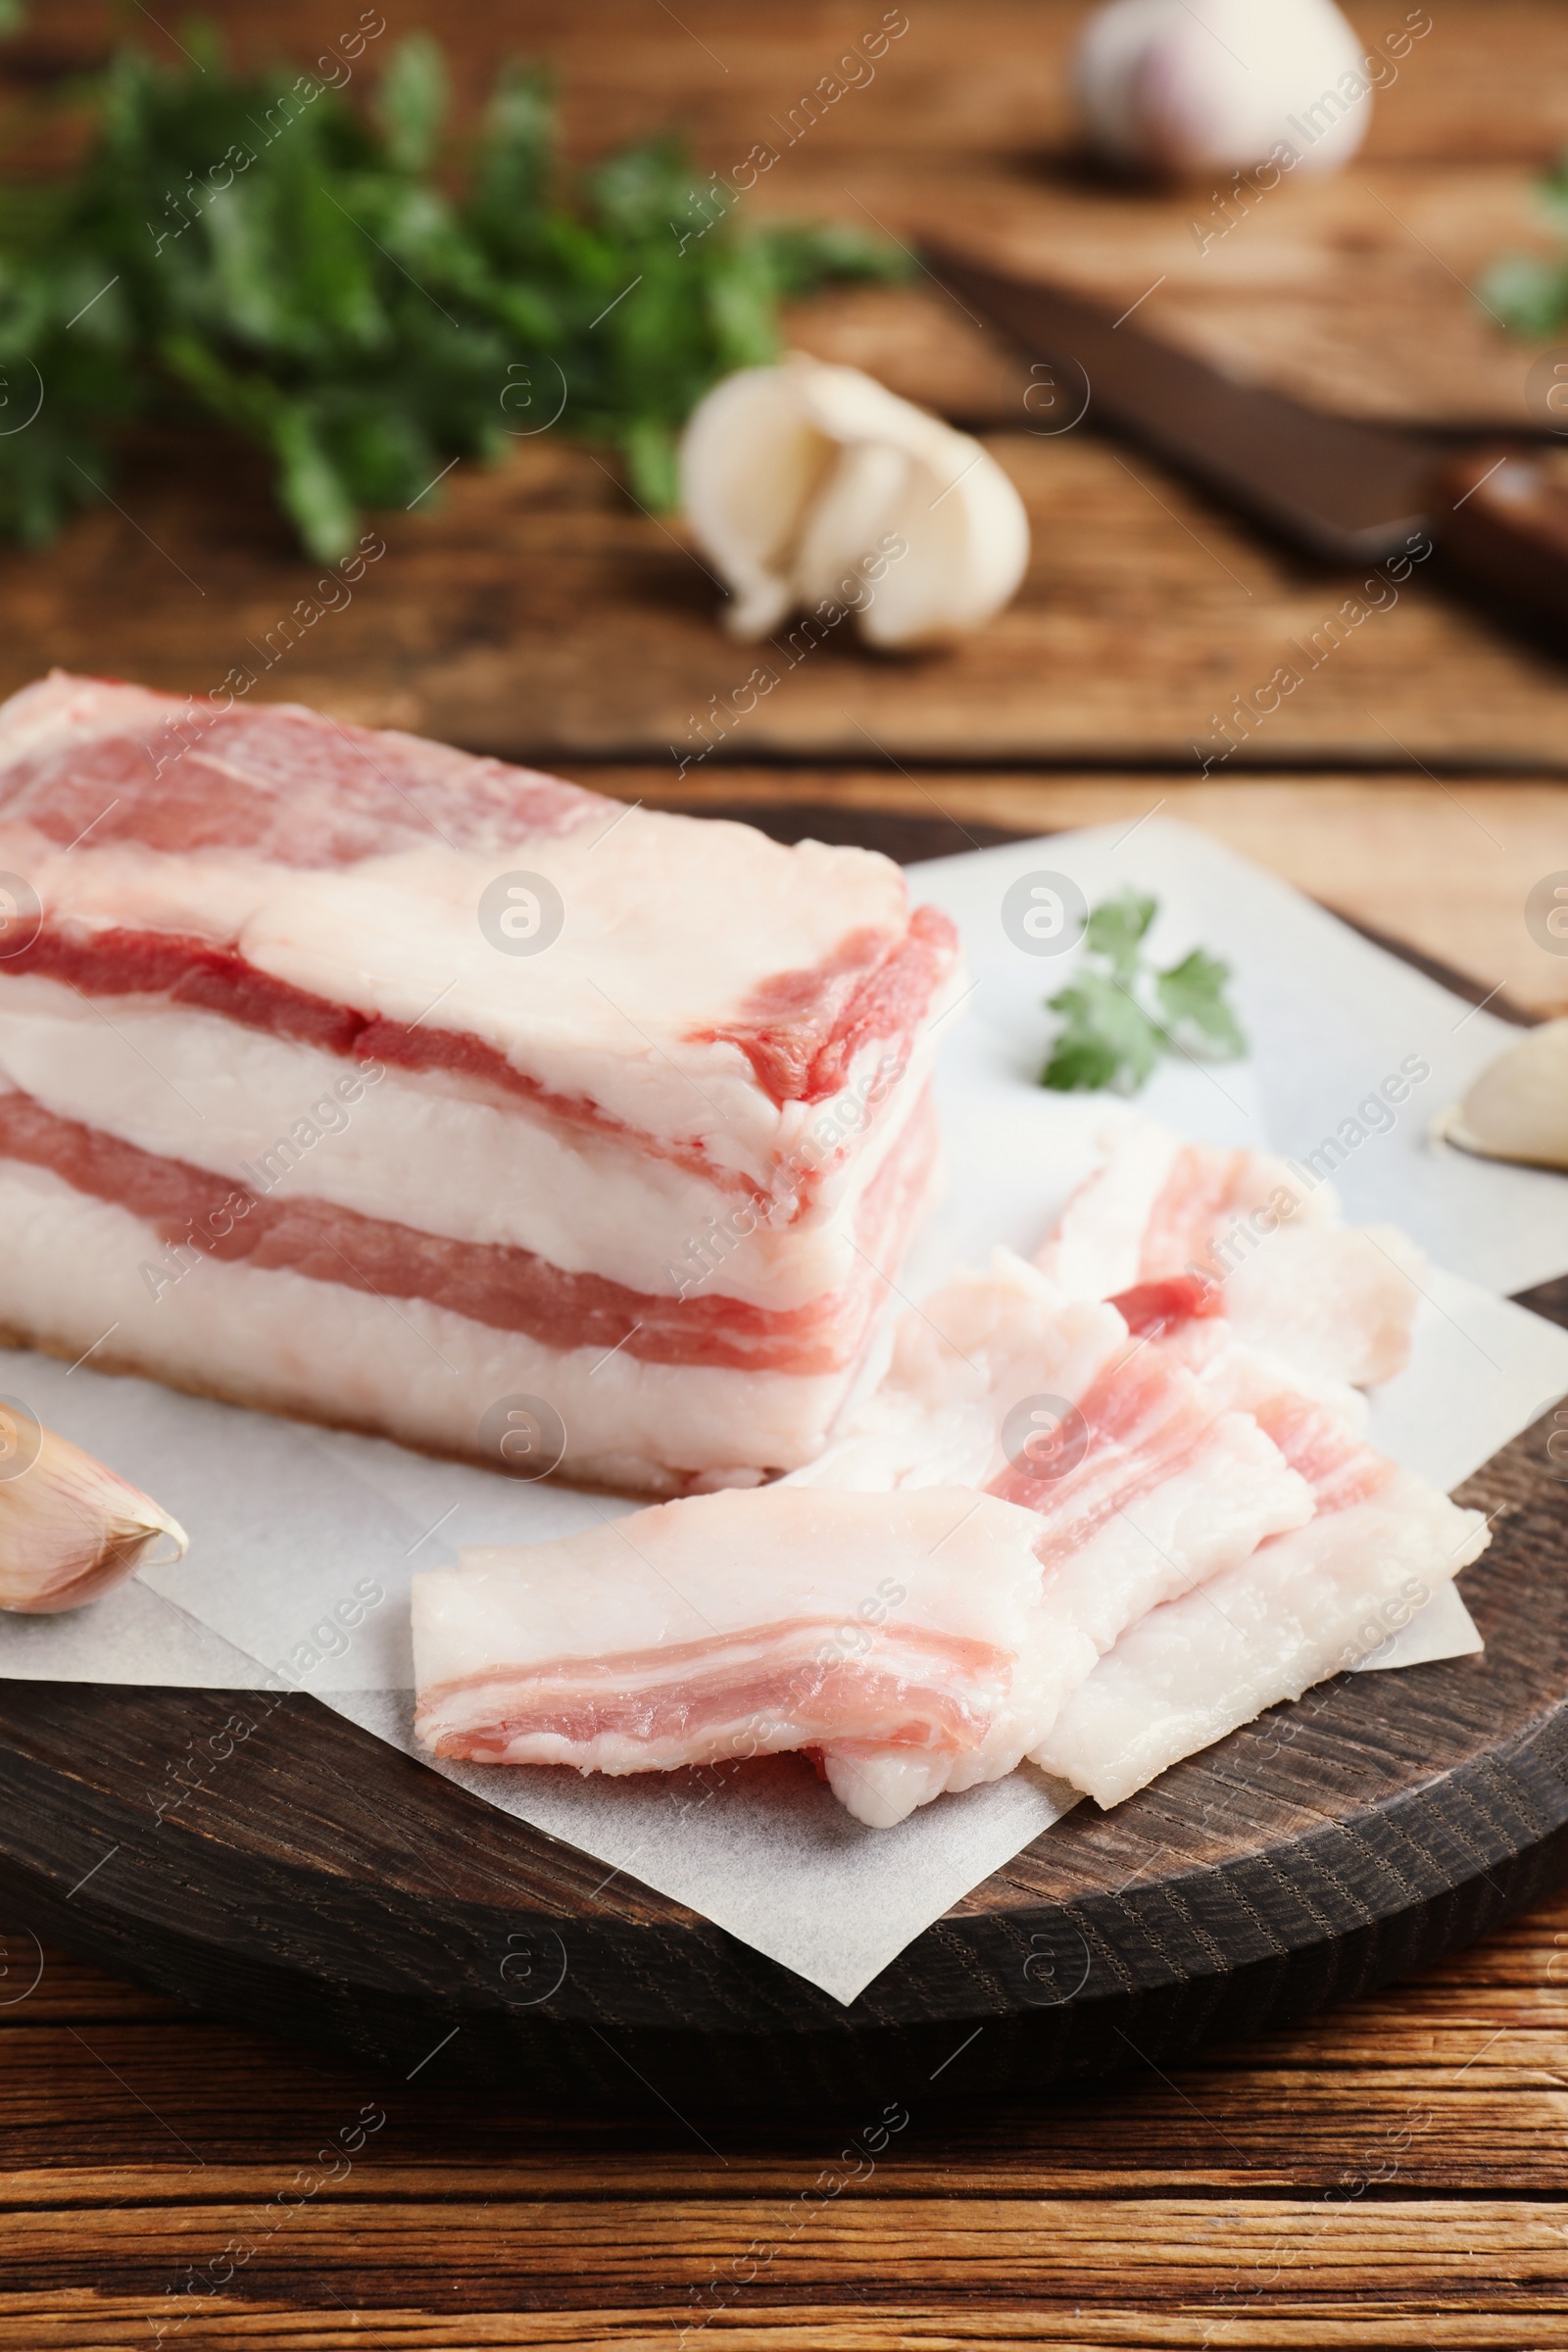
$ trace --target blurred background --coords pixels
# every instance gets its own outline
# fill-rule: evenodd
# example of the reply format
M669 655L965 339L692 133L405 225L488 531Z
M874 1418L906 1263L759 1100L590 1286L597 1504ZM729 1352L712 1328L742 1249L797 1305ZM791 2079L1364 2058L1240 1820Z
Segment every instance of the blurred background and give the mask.
M380 555L306 627L277 631L325 576L281 509L265 450L204 414L128 414L111 433L113 469L57 450L85 485L31 545L0 547L0 683L8 692L56 663L203 696L243 664L258 693L556 768L634 799L757 812L766 823L931 850L1163 809L1198 821L1342 910L1535 1011L1568 1008L1568 965L1524 920L1530 888L1568 861L1568 673L1549 630L1522 631L1424 564L1315 659L1301 655L1362 578L1289 550L1089 416L1057 430L1029 363L920 266L927 237L1079 289L1238 374L1335 412L1450 436L1554 445L1542 388L1558 341L1551 283L1564 237L1539 185L1568 139L1568 14L1556 0L1360 0L1345 12L1367 55L1402 53L1371 104L1364 142L1339 172L1275 180L1218 170L1156 185L1090 156L1068 66L1090 10L1076 0L470 0L459 11L395 0L210 0L200 30L171 9L37 0L0 42L9 175L69 177L92 146L90 75L126 46L199 95L230 67L314 75L359 107L409 35L434 33L444 47L451 104L426 140L433 182L463 185L475 131L509 58L539 64L554 81L565 170L674 133L685 155L660 166L681 204L653 233L745 240L767 222L843 223L879 258L775 279L789 346L855 366L983 438L1025 501L1033 550L1019 593L985 628L935 651L878 653L839 628L739 715L751 656L723 633L715 573L623 434L533 428L540 410L509 409L500 437L448 463L426 490L368 506ZM102 327L101 367L115 368L115 290L56 326L66 352ZM169 234L190 181L186 129L159 219ZM1285 663L1303 683L1270 711L1258 692Z

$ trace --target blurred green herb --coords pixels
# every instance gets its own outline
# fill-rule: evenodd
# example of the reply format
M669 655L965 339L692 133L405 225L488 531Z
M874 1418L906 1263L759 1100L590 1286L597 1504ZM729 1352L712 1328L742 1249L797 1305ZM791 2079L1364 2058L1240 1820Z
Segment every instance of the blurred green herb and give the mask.
M1568 255L1552 257L1512 255L1499 258L1485 273L1477 290L1481 299L1516 336L1541 340L1555 334L1568 318ZM1568 237L1568 156L1566 152L1550 172L1537 180L1536 189L1542 208L1554 226Z
M313 74L231 74L212 31L182 28L192 63L163 68L133 49L119 53L89 93L94 121L83 162L67 181L0 183L0 535L39 544L111 482L115 430L130 418L217 419L270 454L278 498L311 553L331 561L353 543L360 508L416 504L455 457L500 458L514 437L554 425L620 452L634 496L656 508L674 503L677 434L700 396L726 371L778 356L780 301L830 279L902 276L905 256L842 226L739 225L727 196L699 190L681 145L669 138L622 150L566 187L555 154L552 92L539 73L512 67L498 82L458 191L439 169L447 77L438 44L416 36L392 51L368 113Z
M1174 1051L1200 1059L1229 1060L1245 1054L1248 1042L1224 994L1231 973L1228 964L1200 948L1161 971L1146 960L1143 944L1157 911L1157 900L1129 890L1094 908L1086 925L1084 969L1048 1004L1063 1021L1040 1083L1057 1091L1092 1091L1108 1088L1127 1094L1140 1092L1163 1054Z

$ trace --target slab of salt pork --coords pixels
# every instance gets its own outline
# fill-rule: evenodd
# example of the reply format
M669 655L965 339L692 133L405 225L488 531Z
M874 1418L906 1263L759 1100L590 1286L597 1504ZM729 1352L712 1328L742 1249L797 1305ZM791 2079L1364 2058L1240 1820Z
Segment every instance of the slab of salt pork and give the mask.
M426 1448L659 1494L754 1481L811 1458L858 1369L903 1246L932 1188L936 1136L927 1088L933 1025L960 994L954 931L880 856L809 843L785 849L745 826L632 808L549 776L285 706L193 706L129 686L53 674L0 709L0 1325L41 1347L238 1401L385 1434Z

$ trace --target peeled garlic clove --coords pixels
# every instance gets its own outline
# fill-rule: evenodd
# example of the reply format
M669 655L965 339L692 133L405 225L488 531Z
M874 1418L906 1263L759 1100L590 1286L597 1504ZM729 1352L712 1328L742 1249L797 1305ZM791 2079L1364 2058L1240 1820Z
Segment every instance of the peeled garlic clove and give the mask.
M44 1428L16 1401L0 1399L0 1609L45 1614L76 1607L129 1574L162 1536L174 1545L171 1558L183 1556L189 1542L179 1525L147 1496L86 1453Z
M1295 169L1315 172L1340 169L1360 146L1370 120L1371 90L1361 44L1332 0L1113 0L1091 19L1077 49L1073 80L1093 143L1113 162L1173 176L1248 168L1289 148Z
M903 497L910 474L906 452L883 442L858 442L841 448L816 492L804 511L790 571L795 602L808 607L832 594L861 551L874 548L890 512Z
M1568 1020L1567 1016L1538 1026L1482 1072L1459 1104L1439 1118L1436 1131L1453 1145L1480 1155L1568 1171Z
M981 446L857 370L794 356L777 367L743 370L716 385L695 412L682 442L683 504L694 533L734 592L726 623L735 635L751 640L770 633L793 610L828 605L855 610L861 635L883 647L936 642L978 626L1012 596L1027 564L1030 534L1022 503L1007 476Z
M787 614L794 598L787 571L803 515L838 456L836 446L812 425L799 394L795 368L759 368L741 370L720 381L699 405L687 426L680 452L682 503L696 537L718 565L736 600L725 616L733 633L748 640L765 635Z

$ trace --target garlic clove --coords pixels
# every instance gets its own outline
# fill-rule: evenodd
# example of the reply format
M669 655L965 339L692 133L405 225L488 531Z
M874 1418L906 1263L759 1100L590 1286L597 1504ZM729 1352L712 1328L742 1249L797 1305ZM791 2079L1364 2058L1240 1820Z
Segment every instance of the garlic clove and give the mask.
M1535 1028L1481 1073L1458 1105L1440 1116L1434 1132L1462 1150L1485 1156L1568 1171L1568 1019L1565 1015Z
M844 579L886 531L893 510L900 504L909 478L910 461L906 451L869 440L839 449L817 495L805 509L790 572L797 602L810 606L837 591Z
M724 379L702 400L689 422L680 449L682 503L696 537L719 567L735 598L725 619L733 634L750 641L771 632L794 602L787 569L802 515L836 461L838 445L809 418L794 368L749 368Z
M1296 159L1291 168L1316 173L1341 168L1359 147L1369 124L1372 94L1360 42L1332 0L1114 0L1090 20L1073 64L1077 94L1091 139L1111 161L1172 176L1242 169L1264 162L1283 146Z
M681 448L684 505L694 532L735 592L726 625L744 639L766 635L792 610L832 601L850 605L867 641L884 646L933 643L979 625L1014 593L1028 562L1028 518L1012 482L980 445L858 371L794 355L776 368L745 370L716 386L695 412Z
M914 468L905 495L890 514L889 527L909 548L907 557L889 565L858 622L867 642L883 647L934 645L978 628L1012 598L1027 567L1030 544L1027 516L1014 486L998 466L963 459L961 448L941 466Z
M26 1613L49 1613L77 1607L131 1573L162 1536L172 1542L172 1560L184 1555L189 1542L179 1525L147 1496L80 1449L46 1429L15 1399L0 1399L0 1608Z

